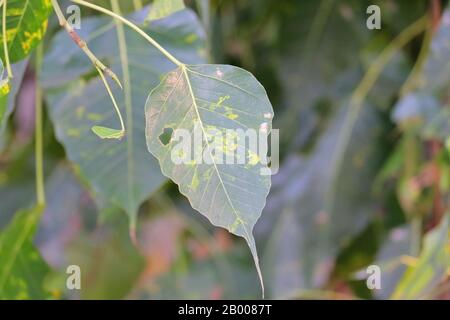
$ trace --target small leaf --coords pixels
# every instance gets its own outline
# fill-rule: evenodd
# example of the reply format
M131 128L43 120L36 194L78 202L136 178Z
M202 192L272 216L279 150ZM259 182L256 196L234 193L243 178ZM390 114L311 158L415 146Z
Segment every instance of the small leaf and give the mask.
M32 243L33 236L42 211L42 207L37 207L30 210L24 210L16 214L13 220L0 234L0 299L40 299L49 298L52 296L44 290L44 279L48 272L49 268Z
M93 128L92 126L92 131L99 137L102 139L121 139L125 136L125 131L110 128L101 126L94 126Z
M155 0L152 6L151 7L149 14L146 20L151 21L164 18L172 14L185 8L185 6L183 0Z
M11 63L17 62L25 58L40 42L43 38L47 28L47 19L52 10L51 4L49 0L35 0L31 1L19 0L7 0L6 22L7 34L7 45ZM3 15L3 10L0 10L0 21L2 21ZM0 58L4 58L3 50L0 50ZM0 34L0 43L3 43L3 34Z
M146 106L146 133L148 150L159 160L163 173L179 185L180 192L186 196L194 208L207 217L213 224L227 229L231 232L246 239L251 250L262 283L255 241L252 234L253 228L261 214L271 183L270 176L261 174L261 170L268 168L256 156L250 153L245 165L239 164L220 163L212 150L219 148L226 153L224 145L219 146L216 140L210 141L207 131L214 129L226 135L227 129L253 129L256 133L262 128L270 132L273 110L264 88L249 72L236 67L225 65L184 65L168 74L162 82L150 93ZM173 128L187 130L193 138L199 127L203 133L201 141L201 150L209 150L208 161L193 160L187 163L177 164L170 158L178 143L172 139L163 144L159 138L169 125ZM233 139L231 149L248 150L245 139Z

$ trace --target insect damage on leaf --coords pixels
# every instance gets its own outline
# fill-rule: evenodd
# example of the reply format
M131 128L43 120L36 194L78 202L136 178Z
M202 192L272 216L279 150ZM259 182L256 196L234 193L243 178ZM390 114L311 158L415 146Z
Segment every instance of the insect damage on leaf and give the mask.
M149 151L159 160L163 173L179 185L180 192L186 196L193 207L208 218L214 225L222 227L239 236L244 237L250 248L263 286L255 241L252 234L253 228L262 212L271 183L270 176L261 174L261 168L268 168L254 151L249 151L246 143L248 136L239 139L237 132L259 133L261 124L264 123L266 131L270 133L271 121L273 110L264 88L249 72L236 67L225 65L183 65L171 72L150 94L146 106L146 137ZM243 151L243 156L234 158L234 162L221 162L220 155L229 156ZM169 140L162 142L160 137L169 124L173 131ZM192 138L194 146L183 144L186 148L180 147L180 141L184 143L188 136ZM178 156L182 161L174 160ZM196 155L191 160L192 152Z
M4 2L7 6L6 17L7 45L12 64L23 59L30 54L33 49L38 45L43 38L47 28L47 19L52 10L51 1L46 0L22 1L18 0L9 0ZM0 10L0 22L3 18L3 10ZM3 34L0 34L0 43L3 43ZM0 50L0 56L4 58L3 50Z

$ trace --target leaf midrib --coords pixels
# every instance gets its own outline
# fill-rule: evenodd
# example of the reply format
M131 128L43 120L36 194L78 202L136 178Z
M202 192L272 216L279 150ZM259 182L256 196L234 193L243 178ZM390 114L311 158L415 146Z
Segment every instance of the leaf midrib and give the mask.
M205 139L207 144L214 168L218 177L223 190L235 216L243 226L244 231L247 239L252 239L248 233L247 227L243 220L239 215L235 208L226 188L211 151L210 145L207 139ZM189 77L188 73L193 71L185 65L181 66L182 73L184 73L185 78L188 85L189 93L191 97L192 101L197 117L202 129L203 134L205 137L207 136L205 130L202 119L199 112L195 96L192 87ZM212 78L215 79L217 78Z

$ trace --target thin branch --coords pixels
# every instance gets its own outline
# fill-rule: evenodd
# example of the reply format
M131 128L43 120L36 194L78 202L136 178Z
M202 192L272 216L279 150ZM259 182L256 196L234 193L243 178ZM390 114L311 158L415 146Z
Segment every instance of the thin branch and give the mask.
M101 12L114 18L120 21L128 26L145 38L145 39L155 47L164 55L171 61L178 66L185 65L177 59L171 54L166 50L157 42L135 24L119 15L109 10L97 5L81 0L70 0L74 3L85 6L97 11ZM51 0L54 1L56 0Z
M122 85L119 79L114 72L103 64L92 52L88 47L86 42L82 39L80 37L73 28L67 21L57 1L58 0L51 0L60 25L66 30L72 39L88 57L92 62L95 66L95 67L100 69L110 77L118 84L121 89Z

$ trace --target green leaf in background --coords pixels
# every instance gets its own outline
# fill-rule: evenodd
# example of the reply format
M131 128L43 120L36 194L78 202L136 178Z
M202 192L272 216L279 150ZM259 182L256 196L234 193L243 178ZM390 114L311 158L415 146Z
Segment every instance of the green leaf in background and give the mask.
M345 104L324 133L310 157L291 156L273 179L273 187L263 219L257 229L257 235L264 234L267 243L263 261L267 269L266 277L271 280L269 284L270 298L298 298L310 290L323 287L328 281L335 264L335 260L341 249L363 230L376 212L376 200L372 193L370 181L374 179L381 159L380 148L382 132L385 124L376 110L370 105L364 105L352 132L350 141L346 149L342 167L336 168L335 161L331 157L336 151L342 119L347 115ZM332 208L326 208L326 199L332 196L336 199ZM337 170L337 178L334 184L330 185L333 170Z
M229 142L218 139L209 140L208 130L216 130L226 137L226 129L252 129L257 133L263 125L270 133L273 110L264 88L249 72L233 66L223 65L189 65L180 67L167 75L160 85L150 93L146 107L146 133L148 149L159 161L163 173L179 185L180 192L186 196L193 207L208 218L212 223L246 239L249 245L259 273L259 265L255 241L253 235L253 229L265 205L271 182L270 176L261 174L261 169L265 167L260 161L245 160L246 165L217 163L213 149L228 147ZM209 150L210 161L198 163L197 158L190 163L175 164L170 156L178 143L170 139L165 145L159 138L167 128L187 130L193 138L197 129L202 131L201 150ZM231 150L248 150L245 139L232 139L236 145ZM228 150L222 150L225 155Z
M64 252L70 264L74 264L79 265L83 273L81 284L82 289L79 293L82 299L124 299L138 280L145 266L145 260L136 248L131 242L128 233L127 222L122 214L119 219L97 229L90 236L80 237L68 248Z
M447 271L450 267L450 217L448 213L442 219L441 223L433 230L425 235L422 251L416 263L412 266L408 267L393 293L391 298L396 299L418 299L423 298L432 291L441 280L445 278Z
M9 80L6 76L5 78L5 68L2 60L0 58L0 98L2 98L5 96L9 94L10 90ZM2 118L3 113L4 115L5 110L0 110L0 121Z
M440 21L440 25L433 37L430 48L430 51L424 67L422 83L423 89L431 93L437 93L435 94L443 93L444 95L448 93L448 87L450 83L450 6L443 13Z
M184 1L182 0L155 0L152 5L148 16L146 19L148 21L158 20L159 19L164 18L176 12L184 9L185 8Z
M37 224L41 215L42 208L37 207L30 210L24 210L17 213L13 220L5 229L0 232L0 299L40 299L51 298L50 293L46 292L43 287L44 279L49 271L49 268L36 249L33 244L33 238Z
M54 124L57 138L65 147L69 160L79 166L80 172L99 196L127 211L133 223L140 204L166 180L162 175L156 160L146 151L144 107L148 92L158 84L163 74L173 69L173 64L131 29L124 29L122 38L114 22L109 18L97 17L84 20L80 35L89 42L90 47L100 60L110 62L110 66L124 81L124 91L116 87L112 89L118 104L125 116L126 136L121 140L101 140L90 130L93 125L112 127L117 126L117 118L108 95L99 76L92 77L93 67L82 51L74 44L63 30L56 35L45 58L42 74L42 82L44 86L50 117ZM194 13L187 9L143 28L171 52L184 61L199 63L203 62L202 52L204 44L204 33ZM143 10L132 16L131 20L139 24L143 22L148 10ZM105 134L104 129L100 134Z
M0 134L3 134L9 117L12 113L14 109L15 103L15 98L19 90L25 73L26 67L28 63L27 61L22 61L11 66L14 74L14 78L8 81L8 93L4 95L0 93Z
M3 121L3 118L6 112L7 106L6 100L5 98L10 92L10 86L9 79L4 75L5 71L4 64L3 66L3 62L0 58L0 123L4 122Z
M43 38L47 27L47 20L49 15L52 11L51 0L7 0L6 22L8 50L11 62L13 63L23 59L29 55L32 50L36 47ZM0 57L4 60L4 52L0 49ZM0 21L2 21L3 15L3 10L0 10ZM3 33L0 36L0 43L3 43Z
M392 117L394 121L400 124L411 123L413 120L415 125L413 128L421 128L420 133L423 138L428 139L437 139L444 142L450 133L448 126L449 111L446 105L450 82L450 9L446 9L443 13L439 27L433 35L428 54L423 65L423 69L418 75L416 81L416 88L400 99L394 107Z

